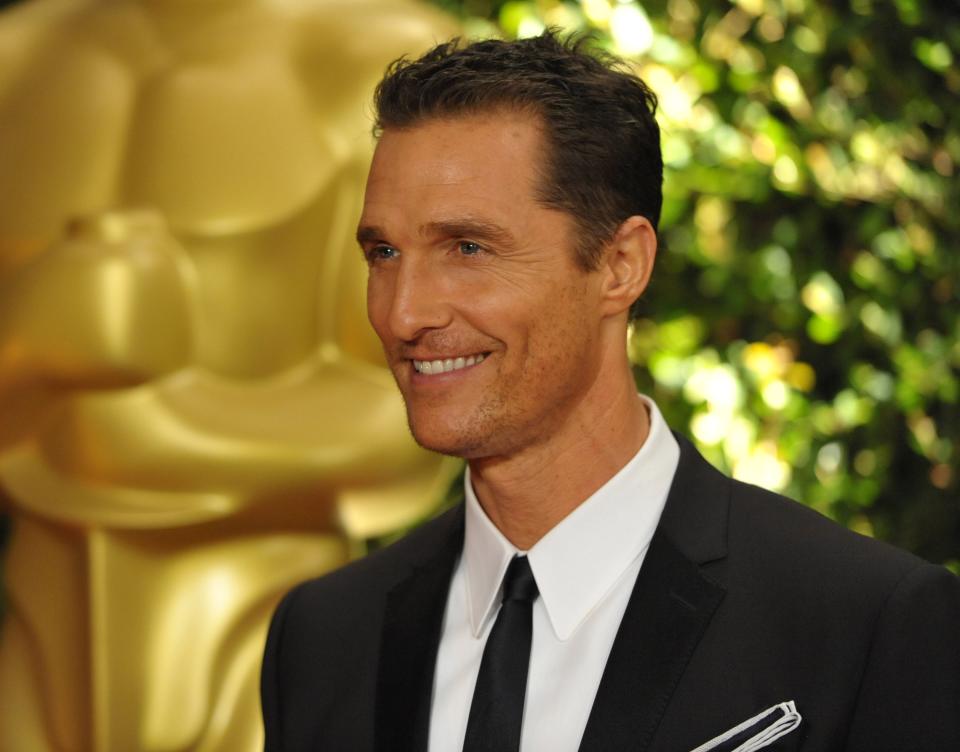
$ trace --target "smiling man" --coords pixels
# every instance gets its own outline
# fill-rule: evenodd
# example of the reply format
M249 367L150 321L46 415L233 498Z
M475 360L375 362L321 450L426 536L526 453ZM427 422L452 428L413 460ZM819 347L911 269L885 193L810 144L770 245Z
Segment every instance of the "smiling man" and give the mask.
M671 434L654 402L636 392L624 345L630 310L650 280L656 253L662 167L653 93L623 67L547 33L533 40L443 44L418 60L395 62L377 91L378 141L357 236L369 266L368 312L405 401L411 433L422 446L468 460L464 502L388 549L293 591L280 605L271 628L262 677L267 750L466 750L706 752L710 750L946 750L960 747L960 582L945 570L842 529L796 503L724 477L708 465L687 441Z
M365 208L358 234L369 263L368 309L406 403L411 432L424 447L471 460L472 484L492 521L516 545L526 550L635 455L648 431L648 415L634 388L624 346L626 313L645 286L654 262L656 241L651 219L636 215L619 227L602 262L592 269L574 253L579 234L576 222L567 212L543 204L537 195L546 146L542 125L535 113L503 107L454 119L433 119L414 128L388 128L381 137L368 181ZM546 497L547 503L530 504L530 498Z

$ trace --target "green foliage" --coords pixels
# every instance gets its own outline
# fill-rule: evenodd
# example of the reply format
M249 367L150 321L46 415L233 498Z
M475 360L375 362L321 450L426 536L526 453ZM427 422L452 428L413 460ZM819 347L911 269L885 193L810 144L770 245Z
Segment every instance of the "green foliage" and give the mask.
M802 0L660 0L648 2L447 0L437 3L461 15L469 36L538 34L545 26L596 33L600 44L627 59L658 94L667 175L658 272L644 302L646 314L632 328L629 345L640 387L658 399L672 424L691 435L710 459L735 475L792 495L858 531L884 538L956 569L960 558L960 328L958 240L960 141L960 17L950 4L927 0L852 0L835 4Z

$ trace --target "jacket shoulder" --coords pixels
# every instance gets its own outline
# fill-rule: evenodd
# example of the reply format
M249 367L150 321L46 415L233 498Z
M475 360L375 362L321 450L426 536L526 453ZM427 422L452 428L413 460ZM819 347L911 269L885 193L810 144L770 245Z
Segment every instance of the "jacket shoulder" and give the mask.
M322 576L304 582L297 586L284 599L296 602L298 612L305 608L312 613L323 613L328 620L331 616L331 610L345 604L354 610L368 602L379 607L385 593L414 569L431 561L436 557L455 555L462 543L463 510L458 506L425 523L394 543Z
M949 575L947 571L893 545L853 532L811 508L779 494L730 478L730 496L728 536L731 557L754 570L765 572L768 578L777 579L786 586L815 588L820 597L859 597L884 600L904 578Z
M427 523L394 544L321 577L301 583L283 597L273 616L268 634L261 674L261 693L267 750L320 748L317 734L323 729L324 748L361 750L372 746L370 718L378 672L382 628L389 591L401 580L410 578L417 569L457 555L462 537L462 514L458 507Z

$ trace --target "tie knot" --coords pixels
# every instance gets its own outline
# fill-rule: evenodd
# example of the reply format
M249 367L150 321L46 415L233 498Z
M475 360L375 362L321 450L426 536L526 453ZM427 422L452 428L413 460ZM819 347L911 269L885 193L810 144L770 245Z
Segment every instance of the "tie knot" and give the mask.
M511 561L505 574L503 584L503 601L514 600L533 602L538 597L539 591L527 557L523 556L515 556Z

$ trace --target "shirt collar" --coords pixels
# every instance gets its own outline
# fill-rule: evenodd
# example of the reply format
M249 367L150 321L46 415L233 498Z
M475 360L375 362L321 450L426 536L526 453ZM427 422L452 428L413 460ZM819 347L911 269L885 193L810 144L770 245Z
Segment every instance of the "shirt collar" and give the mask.
M527 553L550 622L559 641L568 639L616 583L626 570L648 547L660 518L679 459L679 447L654 402L641 394L650 416L650 432L637 454L599 489L545 535ZM465 528L464 555L470 624L474 635L478 637L496 609L501 583L509 562L519 552L486 516L473 491L468 467L465 477Z

